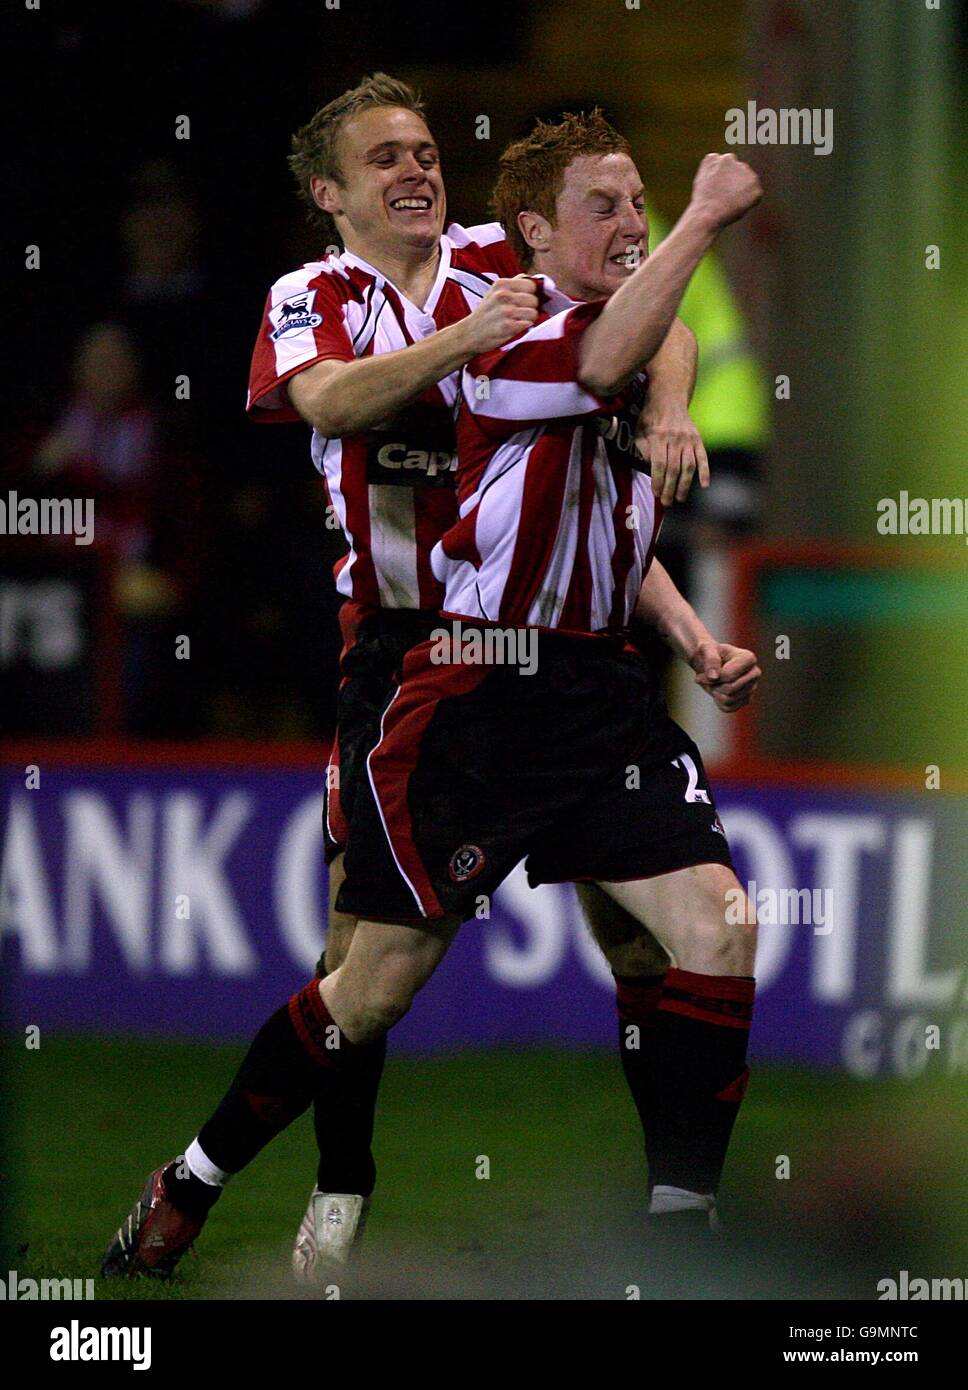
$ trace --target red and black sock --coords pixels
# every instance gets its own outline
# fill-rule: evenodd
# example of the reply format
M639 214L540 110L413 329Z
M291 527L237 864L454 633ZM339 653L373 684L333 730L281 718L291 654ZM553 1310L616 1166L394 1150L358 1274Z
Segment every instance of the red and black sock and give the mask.
M377 1098L386 1052L386 1036L367 1045L366 1065L352 1070L335 1069L330 1072L314 1097L314 1125L319 1155L316 1184L320 1192L370 1195L375 1185L376 1167L371 1148Z
M329 1193L350 1193L369 1196L375 1187L376 1169L371 1147L378 1089L381 1081L386 1052L386 1036L368 1045L369 1063L363 1071L350 1077L337 1070L332 1073L329 1084L320 1088L313 1100L314 1126L319 1155L316 1184L319 1191ZM321 980L328 974L324 952L316 966L316 977Z
M243 1169L269 1142L320 1097L323 1103L330 1097L335 1111L327 1142L339 1147L342 1121L335 1097L375 1096L385 1052L385 1041L355 1046L340 1033L319 993L319 979L314 979L262 1025L225 1096L197 1136L199 1144L212 1163L229 1174ZM369 1194L367 1188L349 1185L325 1189Z
M655 1027L647 1053L649 1073L646 1108L649 1130L650 1185L671 1186L698 1193L716 1193L733 1128L749 1077L746 1058L755 987L752 977L709 976L672 968L666 974L655 1016Z
M651 1071L649 1060L653 1043L657 1008L662 990L664 974L645 976L615 976L618 1023L619 1050L624 1074L642 1125L646 1156L650 1174L652 1170L649 1078Z

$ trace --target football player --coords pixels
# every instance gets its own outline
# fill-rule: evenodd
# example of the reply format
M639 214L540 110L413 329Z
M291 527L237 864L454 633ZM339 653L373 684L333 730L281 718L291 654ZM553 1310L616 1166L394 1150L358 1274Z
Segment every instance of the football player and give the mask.
M443 588L431 571L430 550L455 521L453 409L459 368L472 356L502 344L533 323L538 313L535 282L518 274L517 260L498 224L466 230L448 221L439 159L419 101L405 85L378 74L323 108L295 138L292 164L305 196L345 247L284 277L270 291L252 365L248 408L257 421L306 420L313 428L312 452L350 547L337 569L345 643L338 732L327 780L326 842L333 899L339 887L345 826L396 668L406 650L427 635L443 599ZM375 1175L370 1145L375 1100L385 1054L383 1038L358 1053L352 1081L318 1062L319 1037L302 991L260 1030L226 1096L183 1158L154 1173L105 1256L105 1273L171 1272L227 1181L296 1115L315 1103L320 1154L317 1182L293 1252L297 1274L312 1276L320 1249L339 1262L359 1234ZM684 496L695 471L705 480L705 457L685 411L695 366L695 343L677 324L650 365L649 389L636 427L661 491ZM647 975L662 977L668 957L641 927L590 885L584 889L589 920L621 976L618 1004ZM706 676L715 670L714 696L722 705L734 649L716 644L659 569L650 594L643 593L642 610ZM332 910L321 975L341 965L355 918Z
M632 1083L648 1142L652 1230L715 1229L717 1188L748 1075L746 1056L754 993L755 930L731 925L727 904L743 897L696 745L666 714L653 672L626 636L652 558L663 506L626 439L647 388L643 370L665 338L691 274L722 228L744 215L762 196L755 173L732 156L708 155L698 169L689 206L661 249L647 259L642 184L625 140L595 112L544 125L504 153L495 199L504 224L540 287L540 319L511 342L473 358L464 370L458 429L458 520L433 550L433 572L445 587L443 616L462 627L502 635L522 655L537 632L540 659L466 657L456 634L449 661L437 635L407 652L355 798L338 907L359 919L343 964L298 997L303 1026L319 1040L335 1028L341 1046L318 1060L352 1087L367 1054L403 1014L438 964L459 927L523 857L531 882L592 881L660 942L674 962L655 991L632 983L619 998L638 1051L648 1032L645 1062ZM727 679L728 701L741 699L760 673L744 661Z

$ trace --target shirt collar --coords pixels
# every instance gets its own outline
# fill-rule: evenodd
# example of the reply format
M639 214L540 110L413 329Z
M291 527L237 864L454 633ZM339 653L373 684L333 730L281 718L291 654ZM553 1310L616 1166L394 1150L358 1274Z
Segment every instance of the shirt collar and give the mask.
M537 273L533 277L538 283L542 309L552 316L585 301L574 300L558 288L551 277L543 273Z
M451 250L452 244L446 236L440 238L440 256L436 277L423 307L418 307L384 274L377 268L360 257L346 250L342 252L339 258L344 266L358 268L374 277L379 287L388 284L399 297L402 302L412 310L415 315L431 319L439 300L451 268Z

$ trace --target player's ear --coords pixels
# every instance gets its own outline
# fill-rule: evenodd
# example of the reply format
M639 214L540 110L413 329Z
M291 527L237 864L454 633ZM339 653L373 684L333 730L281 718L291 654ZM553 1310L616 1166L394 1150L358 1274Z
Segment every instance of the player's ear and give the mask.
M338 193L338 188L334 181L325 179L321 176L313 175L310 179L310 191L314 201L321 210L331 215L342 210Z
M551 225L547 219L540 214L526 210L518 213L517 218L517 225L520 233L526 245L535 253L547 251L550 245Z

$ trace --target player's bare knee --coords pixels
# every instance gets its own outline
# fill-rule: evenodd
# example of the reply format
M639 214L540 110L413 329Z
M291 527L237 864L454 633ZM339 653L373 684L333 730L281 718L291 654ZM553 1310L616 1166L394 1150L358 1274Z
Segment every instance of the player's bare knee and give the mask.
M407 1013L427 974L420 953L394 951L383 957L367 982L365 1002L366 1010L372 1026L388 1030Z
M406 1014L412 1001L389 996L378 995L368 1000L361 1014L361 1030L366 1041L374 1040L386 1033Z
M687 969L693 968L705 973L721 975L752 974L756 947L756 925L755 914L734 873L723 865L702 866L701 891L690 920L680 931L682 965Z
M731 919L728 923L728 928L732 934L734 958L737 962L736 974L754 975L758 930L758 926L754 907L744 892L742 898L742 913L730 914Z
M717 975L751 975L754 952L742 928L726 926L713 928L699 934L700 950L706 961L706 972Z
M730 956L734 963L734 973L748 975L754 974L758 926L754 907L732 870L727 870L724 877L718 874L716 882L716 900L719 901L719 892L722 891L722 910L730 947Z
M608 949L604 952L610 968L615 975L637 977L664 974L672 963L669 953L662 947L648 931L643 931L633 941L621 943Z
M406 1014L412 1001L412 994L394 987L392 983L379 978L374 978L368 982L365 989L357 992L352 1000L342 1011L345 1027L353 1043L364 1044L374 1041L385 1034Z

